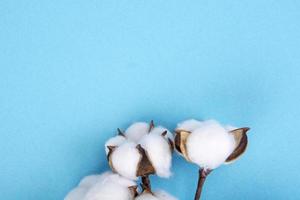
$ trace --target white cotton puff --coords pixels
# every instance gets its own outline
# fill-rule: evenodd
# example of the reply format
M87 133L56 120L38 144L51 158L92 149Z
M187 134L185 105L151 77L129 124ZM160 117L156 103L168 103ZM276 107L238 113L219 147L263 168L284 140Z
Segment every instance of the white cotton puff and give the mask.
M110 175L112 173L107 172L100 175L93 175L87 176L82 179L78 185L79 186L75 188L70 192L68 194L65 198L64 200L83 200L84 198L84 197L90 188L98 182Z
M85 177L79 184L77 188L73 189L65 198L64 200L133 200L133 194L128 188L128 187L137 185L134 181L128 180L116 174L110 173L112 172L108 172L101 175L93 175Z
M84 200L132 200L133 198L133 193L128 189L129 185L125 184L124 186L124 180L118 180L118 178L119 178L123 179L119 176L114 178L110 177L100 182L98 182L89 190L85 196Z
M83 178L78 185L78 186L82 187L86 187L87 188L91 187L98 182L103 180L110 176L114 175L113 174L112 172L106 172L99 175L90 175Z
M191 132L200 127L204 124L202 123L204 122L193 119L188 119L190 120L186 120L177 124L177 128L175 129L179 130L183 130Z
M134 142L126 142L121 145L114 150L111 156L111 159L113 167L116 171L119 174L125 177L130 179L135 180L138 178L136 176L138 164L140 160L141 156Z
M126 129L125 133L124 134L126 137L127 138L132 141L137 143L144 135L148 134L149 128L149 124L145 122L138 122L134 123Z
M160 200L160 199L153 195L149 193L142 193L142 194L135 198L135 200Z
M201 167L207 169L212 169L216 168L222 164L228 157L233 151L235 147L235 142L233 136L229 134L227 130L224 128L217 122L212 120L202 122L201 126L194 130L189 136L186 143L188 155L191 161L197 164Z
M134 199L137 200L177 200L177 198L171 195L164 191L160 190L155 192L154 193L153 195L149 193L143 193L136 198Z
M226 125L224 128L228 131L232 131L233 130L238 129L238 128L231 125Z
M178 200L177 198L162 190L157 190L159 191L155 191L154 194L158 199L163 200Z
M83 200L88 190L88 188L82 187L77 187L70 191L64 199L65 200Z
M107 155L109 151L108 146L119 146L125 142L126 142L126 138L123 136L120 135L113 137L108 140L105 144L105 149L106 155Z
M140 141L141 146L144 148L147 153L152 164L155 169L156 174L161 177L169 177L171 174L170 170L171 166L172 153L168 142L167 139L160 135L154 134L146 134Z
M154 128L153 129L150 133L151 134L155 134L160 135L164 132L167 131L167 133L165 137L166 138L168 138L172 140L172 141L174 140L174 136L173 135L169 130L164 127L160 126L158 126Z

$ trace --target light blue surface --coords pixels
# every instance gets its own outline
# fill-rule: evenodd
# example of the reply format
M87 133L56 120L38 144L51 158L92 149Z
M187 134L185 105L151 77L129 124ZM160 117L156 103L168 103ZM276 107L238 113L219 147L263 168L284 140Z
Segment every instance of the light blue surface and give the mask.
M233 165L221 167L210 175L203 193L203 200L294 200L300 197L299 149L300 141L299 125L300 121L300 3L296 0L281 0L217 1L213 0L181 1L147 1L143 0L109 1L34 0L28 1L0 0L0 186L0 200L61 200L70 189L74 187L83 176L108 170L103 148L104 141L114 134L117 127L124 129L133 121L153 119L171 129L175 128L176 123L187 118L215 118L224 123L251 127L249 148L245 156ZM170 180L154 178L153 186L163 188L184 200L192 199L197 179L197 168L176 156L173 169L174 175Z

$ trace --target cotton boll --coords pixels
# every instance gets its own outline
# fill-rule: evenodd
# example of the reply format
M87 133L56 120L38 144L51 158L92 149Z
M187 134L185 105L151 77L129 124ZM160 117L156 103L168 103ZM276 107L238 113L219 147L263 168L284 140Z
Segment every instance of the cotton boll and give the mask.
M172 133L167 129L165 127L159 126L154 128L153 128L151 132L149 133L152 134L160 135L164 132L167 131L165 138L168 138L172 140L173 142L174 137Z
M105 149L106 155L107 155L109 151L108 146L119 146L125 142L126 142L126 138L123 136L120 135L113 137L108 140L105 144Z
M148 134L143 137L140 141L141 146L144 148L154 168L157 175L163 177L169 177L171 174L170 170L171 166L171 151L167 139L161 136L162 135L152 134Z
M111 162L113 166L113 169L119 174L127 178L134 180L138 179L137 178L136 176L138 164L141 158L141 156L139 152L136 147L136 144L132 142L127 142L116 148L113 152L110 158L111 158Z
M177 198L173 196L162 190L157 190L159 191L154 192L154 194L158 199L163 200L178 200Z
M176 130L183 130L191 132L200 127L204 124L202 123L204 122L193 119L188 119L190 120L186 120L178 124Z
M234 138L230 135L226 129L221 126L218 122L212 120L206 121L198 128L191 133L187 139L187 143L186 143L188 155L191 161L197 164L201 167L207 169L213 169L217 167L223 163L226 159L233 151L235 147L235 143Z
M150 127L148 123L144 122L137 122L128 127L124 134L128 139L134 142L139 142L137 141L145 135L148 134L149 130Z

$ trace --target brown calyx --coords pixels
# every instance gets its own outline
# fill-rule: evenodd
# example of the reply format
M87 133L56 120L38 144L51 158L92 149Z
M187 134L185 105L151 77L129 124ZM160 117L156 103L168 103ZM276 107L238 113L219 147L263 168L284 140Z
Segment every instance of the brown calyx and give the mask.
M184 158L188 161L190 161L189 157L188 156L186 144L188 136L190 135L190 132L182 130L176 130L175 137L175 147L178 152L182 154Z
M226 160L225 163L229 163L233 162L241 156L245 151L247 147L248 141L247 134L247 130L248 132L250 128L246 127L245 128L241 128L230 131L229 134L232 134L234 137L234 141L235 139L236 146L234 150L231 154Z
M109 150L107 156L107 158L109 165L114 173L115 172L116 172L113 166L111 157L112 155L112 154L116 148L116 146L107 146L107 147Z
M139 160L136 176L144 176L152 174L156 173L155 172L155 170L148 156L146 151L144 150L140 144L136 146L141 156L140 161Z
M132 186L128 187L128 188L133 196L133 197L137 197L138 195L138 191L137 190L138 186L136 185Z

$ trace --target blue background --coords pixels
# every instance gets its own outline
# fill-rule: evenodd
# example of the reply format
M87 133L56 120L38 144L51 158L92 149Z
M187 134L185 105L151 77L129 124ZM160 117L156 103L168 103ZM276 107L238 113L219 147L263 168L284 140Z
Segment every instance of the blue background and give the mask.
M299 156L300 66L300 2L296 0L276 0L220 1L213 0L179 1L114 0L110 1L33 0L29 1L1 0L0 5L0 188L0 199L11 200L59 200L86 175L103 172L108 169L103 148L105 140L115 134L117 126L124 129L133 121L154 119L156 123L163 124L173 130L177 122L189 118L215 119L238 126L248 126L252 128L249 134L250 144L247 152L235 165L223 166L211 174L205 186L203 199L212 200L248 200L259 199L282 200L299 199L300 174L298 170L300 162ZM189 200L193 198L197 180L197 167L176 156L173 167L174 176L169 180L154 178L153 185L167 190L183 200Z

